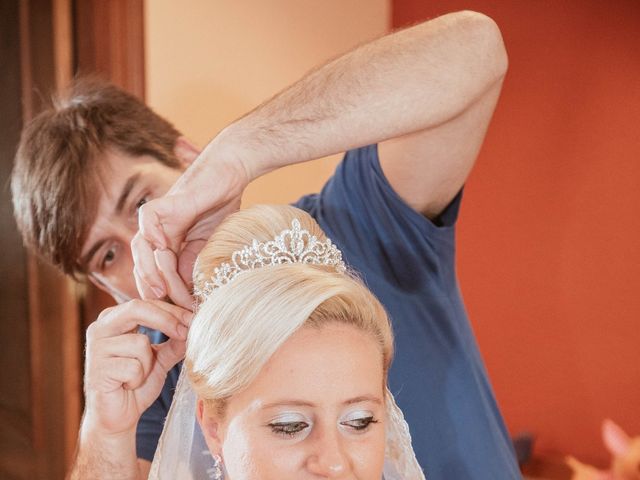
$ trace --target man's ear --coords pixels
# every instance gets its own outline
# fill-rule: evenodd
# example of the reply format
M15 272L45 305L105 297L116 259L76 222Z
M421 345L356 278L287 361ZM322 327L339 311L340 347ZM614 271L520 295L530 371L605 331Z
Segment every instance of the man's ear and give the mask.
M209 449L212 454L221 456L222 448L222 442L220 426L220 420L214 408L208 408L203 399L198 399L196 413L197 419L204 436L206 442Z
M191 164L198 156L200 153L200 151L190 140L183 136L177 138L174 148L174 152L177 157L182 163L185 168Z

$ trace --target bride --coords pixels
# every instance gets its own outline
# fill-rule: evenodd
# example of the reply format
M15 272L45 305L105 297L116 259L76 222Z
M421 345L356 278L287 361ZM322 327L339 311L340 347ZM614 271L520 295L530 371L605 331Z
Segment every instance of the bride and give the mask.
M385 384L393 352L393 339L389 321L381 304L343 264L340 252L308 214L291 206L258 206L232 214L217 229L200 254L194 268L194 289L198 303L191 329L182 373L151 470L150 479L178 479L279 480L311 478L355 478L365 480L425 479L413 453L407 425Z

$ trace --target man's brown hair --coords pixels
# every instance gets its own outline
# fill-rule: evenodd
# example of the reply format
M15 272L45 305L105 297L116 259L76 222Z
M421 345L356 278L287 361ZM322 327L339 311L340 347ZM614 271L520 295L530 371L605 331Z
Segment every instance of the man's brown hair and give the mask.
M180 134L170 123L155 113L137 98L110 84L93 78L78 79L62 94L52 99L51 106L32 119L23 129L15 160L11 181L14 214L25 244L68 274L84 273L79 262L79 256L88 231L95 218L98 202L98 167L106 149L114 149L130 155L151 155L160 162L172 167L181 165L174 153L174 147Z

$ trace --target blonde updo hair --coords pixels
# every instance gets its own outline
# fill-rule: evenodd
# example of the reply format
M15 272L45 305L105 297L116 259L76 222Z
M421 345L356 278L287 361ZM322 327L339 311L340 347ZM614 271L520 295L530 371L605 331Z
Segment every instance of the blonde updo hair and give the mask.
M331 322L351 325L371 336L379 346L385 374L385 381L393 353L393 337L388 318L383 307L371 292L353 274L337 272L334 266L293 263L261 267L240 273L229 284L216 289L199 303L188 337L185 364L189 380L197 396L223 412L225 400L248 386L279 347L300 328L307 326L319 328ZM204 288L203 283L212 277L214 269L224 262L229 262L233 253L256 240L260 242L271 241L283 231L291 228L293 219L298 219L302 227L323 242L328 238L310 215L294 207L260 205L232 214L220 224L199 255L194 266L194 287Z

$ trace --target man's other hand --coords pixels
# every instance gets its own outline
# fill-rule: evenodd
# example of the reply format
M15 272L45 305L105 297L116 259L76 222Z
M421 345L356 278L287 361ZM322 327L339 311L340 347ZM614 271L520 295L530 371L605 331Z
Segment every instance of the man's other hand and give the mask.
M180 307L160 301L133 300L105 310L87 330L85 384L86 405L83 429L106 435L127 434L134 430L142 414L159 396L169 370L184 357L187 333L193 313ZM147 336L137 331L139 326L159 330L170 338L162 344L153 345Z

